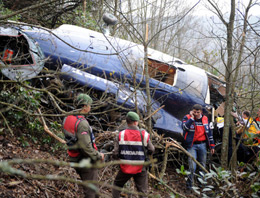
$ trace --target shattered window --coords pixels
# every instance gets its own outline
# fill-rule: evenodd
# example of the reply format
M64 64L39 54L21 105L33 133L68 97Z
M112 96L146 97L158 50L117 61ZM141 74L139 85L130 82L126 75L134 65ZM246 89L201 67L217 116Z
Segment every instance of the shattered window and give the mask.
M16 65L25 65L32 64L33 62L32 58L29 51L29 46L27 40L21 35L20 35L16 37L1 36L0 39L0 44L1 42L0 48L0 52L1 60L7 64Z
M174 85L175 79L175 74L176 72L175 68L167 64L159 62L154 60L148 59L148 68L149 76L152 78L170 85Z

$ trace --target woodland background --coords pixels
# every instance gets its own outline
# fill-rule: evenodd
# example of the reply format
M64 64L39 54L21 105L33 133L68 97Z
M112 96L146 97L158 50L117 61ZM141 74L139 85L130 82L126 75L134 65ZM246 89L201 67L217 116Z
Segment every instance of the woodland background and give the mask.
M183 60L188 63L203 68L226 82L225 124L221 156L220 167L209 166L208 181L204 188L197 188L197 193L191 194L185 194L185 180L187 167L185 151L181 148L159 136L155 137L153 141L158 151L156 156L159 160L152 171L150 176L149 195L157 197L235 197L258 197L260 188L259 155L253 164L242 164L237 162L235 155L230 166L227 161L228 131L232 122L229 114L235 102L239 108L238 113L246 109L251 111L253 117L260 106L259 58L260 28L260 16L250 11L260 6L260 2L256 0L242 1L232 0L223 2L210 0L199 1L171 0L143 0L139 1L101 0L52 0L48 1L34 0L9 0L0 2L0 24L6 24L9 20L23 22L52 29L64 24L72 24L98 31L103 27L102 17L105 12L111 13L118 18L118 23L110 29L112 35L144 45L144 48L149 47ZM0 87L0 166L1 173L0 186L2 197L83 197L81 186L82 184L70 164L66 163L66 148L62 141L57 141L57 137L63 138L61 131L62 118L54 115L63 113L54 103L51 97L53 93L62 95L66 91L71 91L59 84L45 85L36 89L29 82L21 83L13 82L1 76ZM101 196L110 197L110 191L117 165L106 164L100 170ZM99 149L104 143L113 140L113 133L105 132L100 138L98 133ZM204 6L210 14L205 15L196 10L200 6ZM128 183L126 191L134 191L133 182ZM60 103L61 110L66 111L66 106ZM125 192L125 196L134 197L131 193ZM148 25L148 39L144 36ZM151 123L147 122L148 130L151 131ZM56 138L45 132L49 130ZM40 113L51 115L42 117ZM93 122L98 131L98 123Z

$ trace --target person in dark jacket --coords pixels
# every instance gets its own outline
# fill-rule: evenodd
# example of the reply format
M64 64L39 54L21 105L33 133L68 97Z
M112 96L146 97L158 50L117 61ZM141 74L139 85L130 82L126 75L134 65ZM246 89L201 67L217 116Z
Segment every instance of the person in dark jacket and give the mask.
M183 117L182 124L184 139L184 141L187 151L201 164L205 167L206 163L207 149L207 144L211 150L211 154L214 154L214 148L215 146L213 138L211 131L209 127L208 119L206 116L202 115L202 106L198 104L195 104L189 114ZM186 183L186 187L191 190L192 189L192 185L194 178L194 174L196 170L196 164L190 157L189 160L189 168L190 174Z
M104 161L104 154L99 152L98 152L97 148L95 144L95 138L93 134L92 129L87 121L84 116L78 115L69 115L64 119L63 124L63 131L65 135L65 139L68 146L68 152L70 162L75 162L77 163L84 159L89 159L93 164L99 160ZM92 100L90 96L86 94L79 94L76 99L76 106L80 114L85 114L90 112L91 108ZM97 169L81 168L75 168L77 173L78 173L83 181L88 181L86 180L92 181L98 179L98 173ZM86 198L92 198L97 197L96 192L90 188L84 187L84 193Z
M146 147L150 155L154 152L154 147L151 142L150 138L150 134L143 130L139 130L138 125L139 117L137 113L131 111L127 113L126 120L128 127L117 135L115 139L113 154L119 158L123 162L145 162L146 152L144 149ZM147 194L148 186L148 181L147 172L146 168L142 165L120 164L120 169L114 181L115 186L123 188L124 184L132 177L134 178L135 184L138 192L145 194ZM120 191L113 188L112 194L113 198L120 198ZM144 197L143 195L139 197Z

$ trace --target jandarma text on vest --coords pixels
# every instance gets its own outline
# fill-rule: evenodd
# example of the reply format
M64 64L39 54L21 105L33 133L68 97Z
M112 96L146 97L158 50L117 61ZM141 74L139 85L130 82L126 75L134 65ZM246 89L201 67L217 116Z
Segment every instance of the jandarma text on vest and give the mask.
M144 155L144 152L142 151L129 151L121 150L120 154L125 155Z

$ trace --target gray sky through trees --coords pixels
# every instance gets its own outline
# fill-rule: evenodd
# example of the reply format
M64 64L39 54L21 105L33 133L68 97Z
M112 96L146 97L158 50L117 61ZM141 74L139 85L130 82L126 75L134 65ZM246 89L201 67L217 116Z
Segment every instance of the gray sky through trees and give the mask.
M211 11L212 9L209 5L208 0L201 0L194 10L193 13L193 15L202 16L211 16L215 14ZM230 1L224 0L212 0L212 2L214 2L218 4L218 6L223 13L228 15L230 10ZM250 9L249 15L260 16L259 9L260 11L260 0L254 0L255 4L257 4ZM237 0L236 3L237 9L244 10L245 6L248 4L249 0ZM194 3L199 1L200 0L193 1L195 0L186 0L186 1L190 8L191 7L192 7Z

